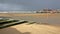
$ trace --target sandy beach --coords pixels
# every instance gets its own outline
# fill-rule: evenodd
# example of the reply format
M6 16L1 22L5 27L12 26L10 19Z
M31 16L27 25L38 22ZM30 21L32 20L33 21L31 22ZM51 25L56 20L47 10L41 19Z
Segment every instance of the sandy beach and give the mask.
M10 17L14 19L18 19L31 21L35 21L37 23L33 24L29 24L28 26L28 23L17 25L6 28L2 29L0 29L0 34L60 34L60 14L7 14L9 13L3 14L1 12L0 16L3 17L3 16L6 17ZM40 24L35 24L38 23Z

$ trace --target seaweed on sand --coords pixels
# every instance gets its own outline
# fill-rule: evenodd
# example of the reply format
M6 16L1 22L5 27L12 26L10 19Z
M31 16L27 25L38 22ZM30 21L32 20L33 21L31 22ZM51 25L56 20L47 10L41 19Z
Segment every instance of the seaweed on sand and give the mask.
M29 21L25 21L17 20L9 20L9 18L7 22L7 20L3 20L3 18L0 22L0 29L1 29L11 26L19 24L27 23Z

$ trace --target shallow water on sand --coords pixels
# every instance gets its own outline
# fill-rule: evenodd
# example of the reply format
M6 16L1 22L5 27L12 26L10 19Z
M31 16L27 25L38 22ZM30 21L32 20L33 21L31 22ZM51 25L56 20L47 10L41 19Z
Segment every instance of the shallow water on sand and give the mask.
M38 23L47 23L51 24L60 25L60 14L0 14L0 16L13 17L11 18L18 19L26 20L30 21L34 21Z
M15 16L15 19L19 19L31 21L34 21L38 23L47 23L51 24L60 25L60 15L58 14L52 14L48 15L47 13L47 16Z
M52 16L48 16L48 21L47 19L48 23L59 25L60 25L60 14L56 14Z

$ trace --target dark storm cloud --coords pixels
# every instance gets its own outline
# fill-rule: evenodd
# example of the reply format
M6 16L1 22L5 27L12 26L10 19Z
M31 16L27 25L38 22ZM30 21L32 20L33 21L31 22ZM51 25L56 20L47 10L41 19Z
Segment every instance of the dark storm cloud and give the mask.
M60 8L60 3L59 5L60 1L60 0L0 0L0 10L37 10L45 8L51 8L56 9Z

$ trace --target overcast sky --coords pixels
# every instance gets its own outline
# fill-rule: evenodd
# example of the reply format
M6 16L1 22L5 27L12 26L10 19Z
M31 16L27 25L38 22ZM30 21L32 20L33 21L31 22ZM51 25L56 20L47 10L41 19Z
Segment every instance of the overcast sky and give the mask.
M39 10L45 8L49 8L56 9L60 9L60 0L0 0L0 10Z

